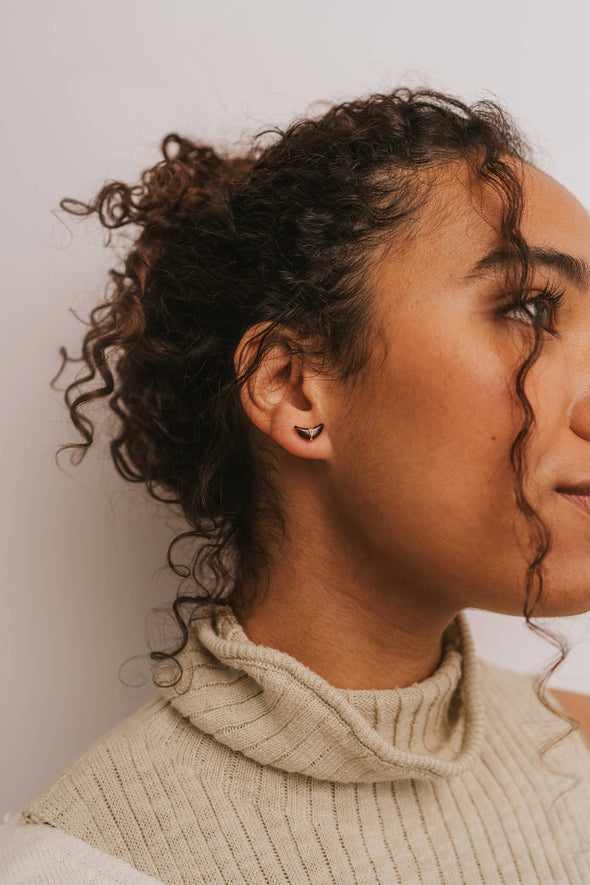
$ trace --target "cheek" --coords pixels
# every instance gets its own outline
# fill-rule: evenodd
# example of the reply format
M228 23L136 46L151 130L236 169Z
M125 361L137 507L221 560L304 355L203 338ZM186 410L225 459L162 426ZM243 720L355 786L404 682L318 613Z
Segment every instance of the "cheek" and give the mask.
M551 548L543 564L544 582L541 602L535 610L535 616L571 616L587 612L590 607L590 520L556 492L556 486L570 478L588 476L588 441L576 435L569 423L568 416L571 399L572 380L564 353L548 345L545 354L534 368L527 384L527 393L535 414L535 427L527 453L528 475L527 494L551 533Z
M459 333L458 340L443 341L422 337L402 360L392 361L385 369L372 398L374 422L390 463L395 466L397 478L404 484L409 479L413 488L421 491L429 499L456 502L459 494L464 501L485 500L484 490L492 486L497 490L510 479L509 449L518 428L519 412L510 390L510 374L501 354L475 340L470 347L468 337Z
M362 521L370 538L399 563L446 573L455 582L461 570L469 569L468 557L481 572L483 560L506 548L507 537L513 535L514 495L509 450L521 420L510 393L510 375L502 356L476 342L468 348L460 330L455 341L421 337L405 352L403 360L388 359L359 408L360 427L364 424L367 432L357 435L349 450L357 455L347 463L343 482L352 519Z

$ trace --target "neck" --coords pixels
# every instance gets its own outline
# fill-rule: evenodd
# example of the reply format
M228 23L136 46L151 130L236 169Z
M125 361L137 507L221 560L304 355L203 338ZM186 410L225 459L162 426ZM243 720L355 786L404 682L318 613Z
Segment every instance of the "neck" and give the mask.
M252 604L246 609L236 609L235 614L246 635L254 642L289 654L337 688L374 690L406 687L429 677L441 663L443 633L456 614L408 584L392 578L393 566L379 566L373 551L362 556L349 542L339 538L328 522L317 519L310 525L309 509L301 531L291 524L278 554L274 555L264 581L264 591L260 593L257 581Z

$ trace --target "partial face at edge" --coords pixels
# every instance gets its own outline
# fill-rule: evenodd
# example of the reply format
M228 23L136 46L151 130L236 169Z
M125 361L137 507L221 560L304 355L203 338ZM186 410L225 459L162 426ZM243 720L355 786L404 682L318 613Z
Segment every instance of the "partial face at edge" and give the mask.
M498 247L498 198L489 190L474 189L466 171L442 177L412 244L386 257L378 268L374 295L387 343L385 359L380 352L367 369L355 407L332 428L336 456L330 465L333 493L351 542L370 550L372 567L387 571L402 591L425 594L431 604L455 608L474 607L520 616L523 612L528 526L517 506L508 451L524 417L514 393L513 379L530 339L530 316L512 307L501 267L477 265ZM553 548L545 560L545 586L534 616L570 615L590 610L590 517L556 489L586 480L590 491L590 296L581 282L565 277L556 264L538 264L529 297L537 299L531 308L556 335L545 332L543 353L530 373L525 387L537 421L528 448L527 495L552 532ZM525 211L522 230L530 246L569 254L590 263L590 215L564 187L529 165L525 169ZM555 310L541 300L546 289L565 292L562 305Z

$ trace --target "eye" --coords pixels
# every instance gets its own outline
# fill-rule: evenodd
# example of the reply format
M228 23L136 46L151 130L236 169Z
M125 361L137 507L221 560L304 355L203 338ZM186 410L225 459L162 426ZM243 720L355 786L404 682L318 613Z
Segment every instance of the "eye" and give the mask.
M563 303L565 296L565 290L556 291L546 287L540 294L519 304L513 303L504 312L505 316L510 316L518 321L530 324L535 323L546 331L551 331L550 327L554 324L555 315L559 306Z
M550 323L552 316L552 312L551 308L545 300L538 299L531 299L521 306L516 306L510 309L506 314L518 317L521 321L529 323L536 322L543 328L547 329Z

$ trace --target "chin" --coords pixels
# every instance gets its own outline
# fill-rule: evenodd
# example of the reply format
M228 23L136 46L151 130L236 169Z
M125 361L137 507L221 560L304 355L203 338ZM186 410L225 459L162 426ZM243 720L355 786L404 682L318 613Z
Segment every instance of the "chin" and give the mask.
M585 586L572 589L571 587L551 588L544 582L543 592L532 613L531 618L548 617L567 617L585 614L590 611L590 578Z

